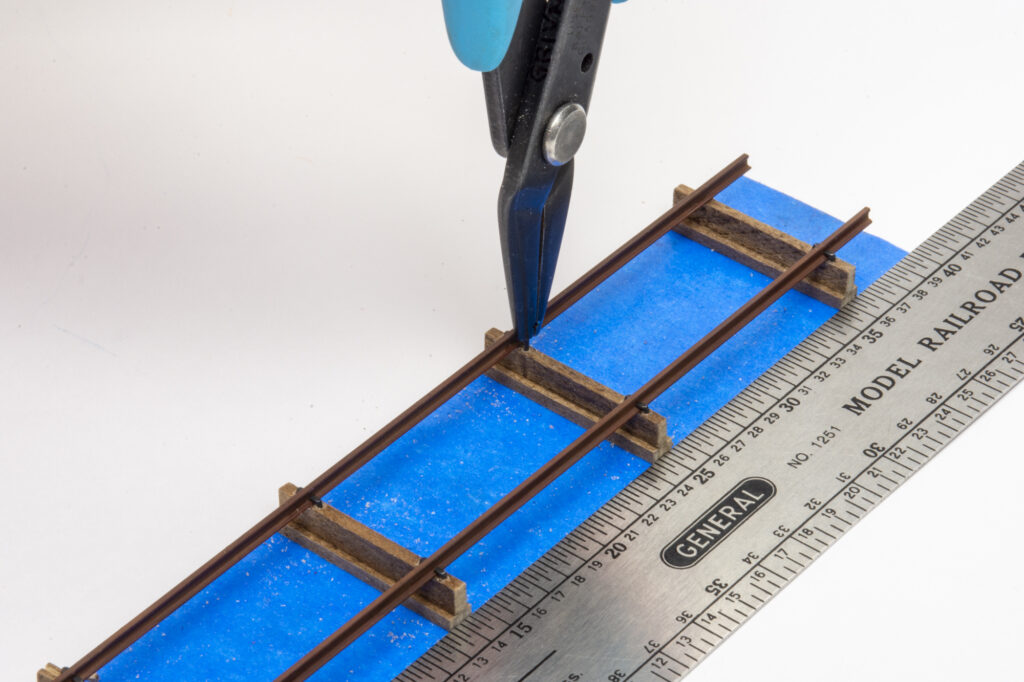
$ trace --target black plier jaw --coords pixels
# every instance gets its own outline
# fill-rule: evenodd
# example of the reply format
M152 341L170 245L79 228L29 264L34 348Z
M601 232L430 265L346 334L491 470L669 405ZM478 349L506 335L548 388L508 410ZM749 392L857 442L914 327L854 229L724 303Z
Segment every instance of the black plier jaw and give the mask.
M498 68L483 75L493 145L507 161L498 201L499 230L510 306L518 338L525 344L538 332L543 322L565 224L573 178L573 156L581 143L610 7L610 0L524 0L511 46Z

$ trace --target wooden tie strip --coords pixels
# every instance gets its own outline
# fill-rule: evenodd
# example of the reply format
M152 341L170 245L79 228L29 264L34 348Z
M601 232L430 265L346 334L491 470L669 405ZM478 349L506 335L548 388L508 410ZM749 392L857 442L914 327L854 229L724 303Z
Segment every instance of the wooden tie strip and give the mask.
M776 277L811 250L811 245L713 199L675 226L674 230L695 241L770 277ZM840 259L832 259L825 262L793 288L837 309L854 298L856 294L853 265ZM677 203L686 199L695 191L685 185L678 185L674 191L673 200Z
M324 502L321 506L308 509L281 531L284 536L311 551L377 589L383 591L387 589L402 576L422 561L421 557L328 504ZM466 583L447 574L429 582L403 604L433 623L450 630L471 612L466 595ZM300 491L294 484L288 483L279 489L279 499L282 504Z
M531 348L513 351L487 372L487 376L580 426L590 427L625 399L623 395L535 349ZM651 410L639 414L609 436L608 441L651 463L670 449L672 444L667 434L667 419ZM485 348L499 342L502 332L492 328L485 334Z
M305 487L301 494L290 498L91 651L59 675L56 682L67 682L93 674L258 546L295 519L324 495L342 482L514 349L517 345L515 333L510 331L499 342L475 357L426 395ZM700 207L750 169L745 153L717 173L685 200L675 205L550 301L544 323L547 324Z
M809 252L632 395L613 409L594 425L444 545L318 645L277 678L277 682L293 682L306 679L427 582L434 578L435 571L446 567L578 461L588 452L643 410L656 398L822 263L834 257L834 252L870 224L866 207Z
M62 672L61 668L52 663L48 663L37 672L37 682L53 682L58 679ZM95 674L86 679L86 682L99 682L99 677Z

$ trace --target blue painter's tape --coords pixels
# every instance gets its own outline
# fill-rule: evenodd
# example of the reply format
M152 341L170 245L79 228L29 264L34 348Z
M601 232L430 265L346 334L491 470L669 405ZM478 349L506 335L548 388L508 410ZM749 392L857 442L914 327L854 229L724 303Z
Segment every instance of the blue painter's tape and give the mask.
M484 377L469 386L326 497L326 501L421 555L429 554L579 434L582 429ZM273 537L100 671L103 681L271 680L377 596L375 590L280 536ZM671 232L542 331L534 346L625 394L634 390L767 283L768 278ZM466 582L470 603L479 606L647 467L646 463L605 442L448 568ZM667 417L672 437L683 437L833 314L832 308L792 291L658 399L652 407ZM443 630L400 607L313 676L320 681L392 679L443 635ZM721 201L809 242L816 242L840 225L838 220L744 177L718 196ZM839 253L857 266L857 283L862 289L893 265L904 252L876 237L862 233Z

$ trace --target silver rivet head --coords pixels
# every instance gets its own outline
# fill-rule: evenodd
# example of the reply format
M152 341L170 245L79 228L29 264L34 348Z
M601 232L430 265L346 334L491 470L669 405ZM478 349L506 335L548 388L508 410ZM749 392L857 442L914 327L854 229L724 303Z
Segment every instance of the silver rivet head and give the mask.
M543 152L545 160L553 166L561 166L572 160L582 143L586 131L587 117L583 107L575 103L568 103L557 109L548 122L543 139Z

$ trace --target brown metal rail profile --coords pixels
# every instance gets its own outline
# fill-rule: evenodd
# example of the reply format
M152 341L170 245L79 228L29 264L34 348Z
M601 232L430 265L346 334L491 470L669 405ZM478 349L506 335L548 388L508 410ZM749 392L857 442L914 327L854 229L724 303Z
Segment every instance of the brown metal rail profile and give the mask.
M81 659L60 674L55 682L73 682L93 674L262 543L319 501L321 497L341 483L466 386L500 361L516 347L515 332L507 332L498 342L478 355L422 398L264 518ZM548 323L745 173L750 168L745 153L725 167L685 199L678 203L550 301L544 323ZM304 679L334 654L307 662L312 653L301 661L306 674L287 672L282 679Z
M825 240L812 248L808 253L627 399L620 403L574 441L432 555L424 560L350 620L277 678L276 682L292 682L306 679L384 616L415 593L419 588L434 577L435 571L442 570L614 432L639 413L648 409L647 405L661 394L790 289L828 259L834 258L834 252L871 223L865 207Z

